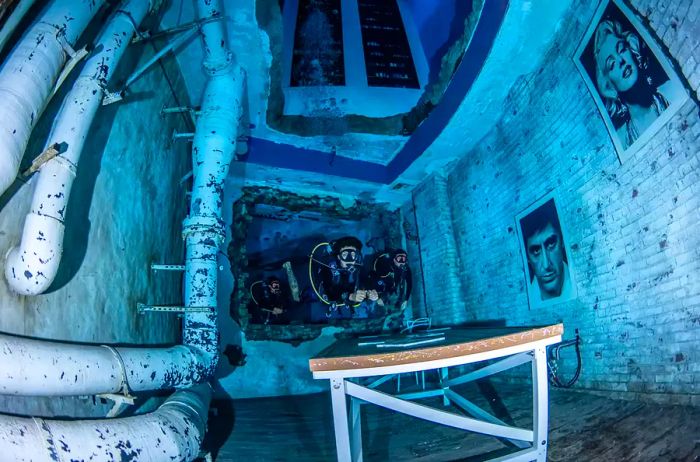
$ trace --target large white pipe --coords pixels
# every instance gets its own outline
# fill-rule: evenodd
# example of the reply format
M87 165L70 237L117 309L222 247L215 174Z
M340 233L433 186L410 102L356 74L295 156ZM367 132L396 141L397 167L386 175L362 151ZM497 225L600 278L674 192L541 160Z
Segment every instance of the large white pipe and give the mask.
M29 30L10 54L0 71L0 195L14 182L31 132L44 108L67 56L59 40L65 39L66 43L72 46L105 0L55 0Z
M26 218L20 244L8 252L5 268L5 276L12 289L21 295L36 295L44 292L55 279L62 256L65 214L78 163L91 125L103 97L103 91L129 44L137 26L148 13L151 2L146 0L130 0L117 10L101 33L95 46L96 53L88 60L71 90L66 97L58 113L47 142L47 147L59 142L67 147L65 151L42 166L37 178L30 212Z
M241 120L244 77L242 70L235 64L226 44L226 31L222 20L204 23L201 28L205 56L204 67L209 76L204 93L193 142L193 185L189 217L183 222L183 232L186 242L185 305L192 307L210 307L210 312L190 312L185 315L183 329L183 343L202 349L210 358L211 374L215 370L218 360L218 336L216 307L217 287L217 254L224 237L224 229L221 210L223 183L234 155L238 126ZM223 17L223 13L219 0L197 0L197 6L200 19Z
M183 330L184 345L168 349L151 349L96 347L61 344L0 335L0 392L13 394L39 395L93 394L106 392L133 391L176 386L205 380L213 374L218 360L218 332L216 324L216 258L223 236L223 224L221 218L221 190L235 149L236 133L242 110L243 74L234 64L225 46L223 25L218 21L210 32L202 31L205 44L205 66L210 74L194 141L193 158L195 177L191 209L183 231L187 243L186 282L186 302L188 306L213 308L209 313L186 313ZM182 391L177 393L157 411L149 415L108 421L85 421L63 422L32 418L0 416L0 442L9 449L2 453L14 460L87 460L100 461L123 460L192 460L197 456L205 432L206 416L211 392L207 385L198 385L196 392ZM200 0L198 4L201 17L212 17L222 14L217 1ZM43 241L44 235L28 236ZM30 216L41 216L42 208Z
M128 461L191 461L197 457L206 430L207 414L212 392L207 383L190 389L177 392L155 411L149 414L125 418L105 420L64 421L0 415L0 460L15 461L64 461L75 460L99 462Z
M168 348L140 348L99 346L53 342L0 334L0 394L30 396L60 396L93 395L107 393L135 392L175 388L185 388L207 380L210 358L198 349L183 345L179 345Z
M198 120L193 149L195 175L190 216L184 223L187 247L186 284L186 305L196 307L212 307L210 313L186 313L183 332L183 345L166 349L115 348L64 344L0 335L0 393L42 396L84 395L124 391L138 391L189 386L207 379L213 374L218 360L218 333L216 321L217 252L223 236L223 223L221 219L221 196L222 184L235 151L236 133L242 110L243 75L239 67L233 65L231 57L221 40L223 24L215 21L202 27L206 53L205 65L210 75ZM29 237L39 245L32 251L44 256L42 247L55 248L54 237L60 234L46 228L32 228L30 223L25 229L33 229L37 232ZM201 1L205 14L218 15L206 1ZM27 221L44 219L42 214L34 213L28 216ZM39 210L56 209L56 205L46 202ZM57 224L59 220L52 218L40 223ZM61 166L48 175L65 173ZM210 35L206 29L213 25L214 29ZM17 269L12 276L17 280Z
M37 0L19 0L8 18L0 26L0 51L1 53L6 44L15 31L18 25L27 12L36 1Z

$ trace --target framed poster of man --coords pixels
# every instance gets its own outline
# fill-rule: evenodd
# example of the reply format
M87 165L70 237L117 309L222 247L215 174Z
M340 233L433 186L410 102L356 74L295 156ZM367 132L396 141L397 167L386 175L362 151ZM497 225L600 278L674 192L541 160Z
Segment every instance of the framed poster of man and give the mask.
M528 299L530 308L537 308L571 300L576 297L576 286L569 258L570 253L556 206L554 194L549 194L538 201L516 217L516 225L523 257Z
M576 52L574 61L595 101L618 154L619 160L623 162L648 141L655 132L669 120L688 98L687 93L669 61L653 38L631 10L620 0L603 0L596 12Z

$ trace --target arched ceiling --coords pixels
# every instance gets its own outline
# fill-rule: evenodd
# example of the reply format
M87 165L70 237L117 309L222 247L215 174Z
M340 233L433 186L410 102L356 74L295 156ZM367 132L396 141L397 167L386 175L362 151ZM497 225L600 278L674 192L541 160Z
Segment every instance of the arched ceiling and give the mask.
M440 171L467 152L501 117L507 93L518 78L537 69L571 0L546 0L515 2L506 0L475 0L472 24L466 46L451 79L445 82L435 106L410 135L353 133L302 136L283 132L269 126L266 115L270 101L271 71L275 44L258 22L260 12L255 9L262 0L237 0L226 12L230 46L238 62L247 72L248 125L241 128L248 136L247 151L232 167L230 181L365 197L399 204L404 201L412 188L433 172ZM192 104L197 105L205 80L201 65L201 43L192 40L180 49L177 56ZM162 18L162 28L166 29L195 19L191 0L173 0ZM440 2L434 2L432 9L421 9L419 0L407 0L422 36L427 37L439 14ZM424 45L435 74L435 55L442 52L438 38L434 43ZM455 0L443 0L445 11L456 14ZM462 14L468 15L472 10L463 7ZM454 31L448 31L451 40L455 40Z

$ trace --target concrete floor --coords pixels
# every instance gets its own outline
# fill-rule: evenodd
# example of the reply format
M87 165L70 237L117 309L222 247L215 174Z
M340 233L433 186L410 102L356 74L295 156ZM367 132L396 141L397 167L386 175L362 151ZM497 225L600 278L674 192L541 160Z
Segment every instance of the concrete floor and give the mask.
M609 399L584 393L553 389L550 395L550 433L549 460L558 462L595 461L635 462L640 461L700 461L700 408L658 405ZM216 461L302 461L307 462L336 460L329 393L294 397L242 400L217 403L216 415L210 419L210 442L218 453ZM390 412L375 406L364 406L363 411L363 447L366 461L480 461L516 450L494 438L470 434ZM505 421L523 427L531 425L530 394L529 387L520 389L504 385L493 386L488 382L466 386L458 391ZM423 403L440 407L440 400Z

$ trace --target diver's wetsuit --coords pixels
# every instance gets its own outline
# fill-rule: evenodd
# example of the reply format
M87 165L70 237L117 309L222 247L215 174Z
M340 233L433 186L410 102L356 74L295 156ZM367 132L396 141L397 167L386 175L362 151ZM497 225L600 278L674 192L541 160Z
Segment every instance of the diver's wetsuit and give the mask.
M339 263L335 261L331 261L327 266L320 266L318 271L320 278L320 283L319 292L328 303L339 305L345 304L350 306L352 303L348 297L357 290L359 279L359 270L355 267L349 267L353 270L341 268Z
M378 256L375 260L374 266L375 270L370 274L370 287L377 291L381 296L386 295L391 295L391 298L397 298L396 302L398 307L405 301L409 299L412 291L412 276L410 268L406 265L402 267L397 267L393 262L393 256L387 252Z
M253 297L253 305L250 310L253 317L252 323L260 323L285 324L288 322L286 310L287 300L283 291L273 294L266 282L260 281L254 284L251 289ZM270 312L275 308L283 309L283 313L275 315Z

